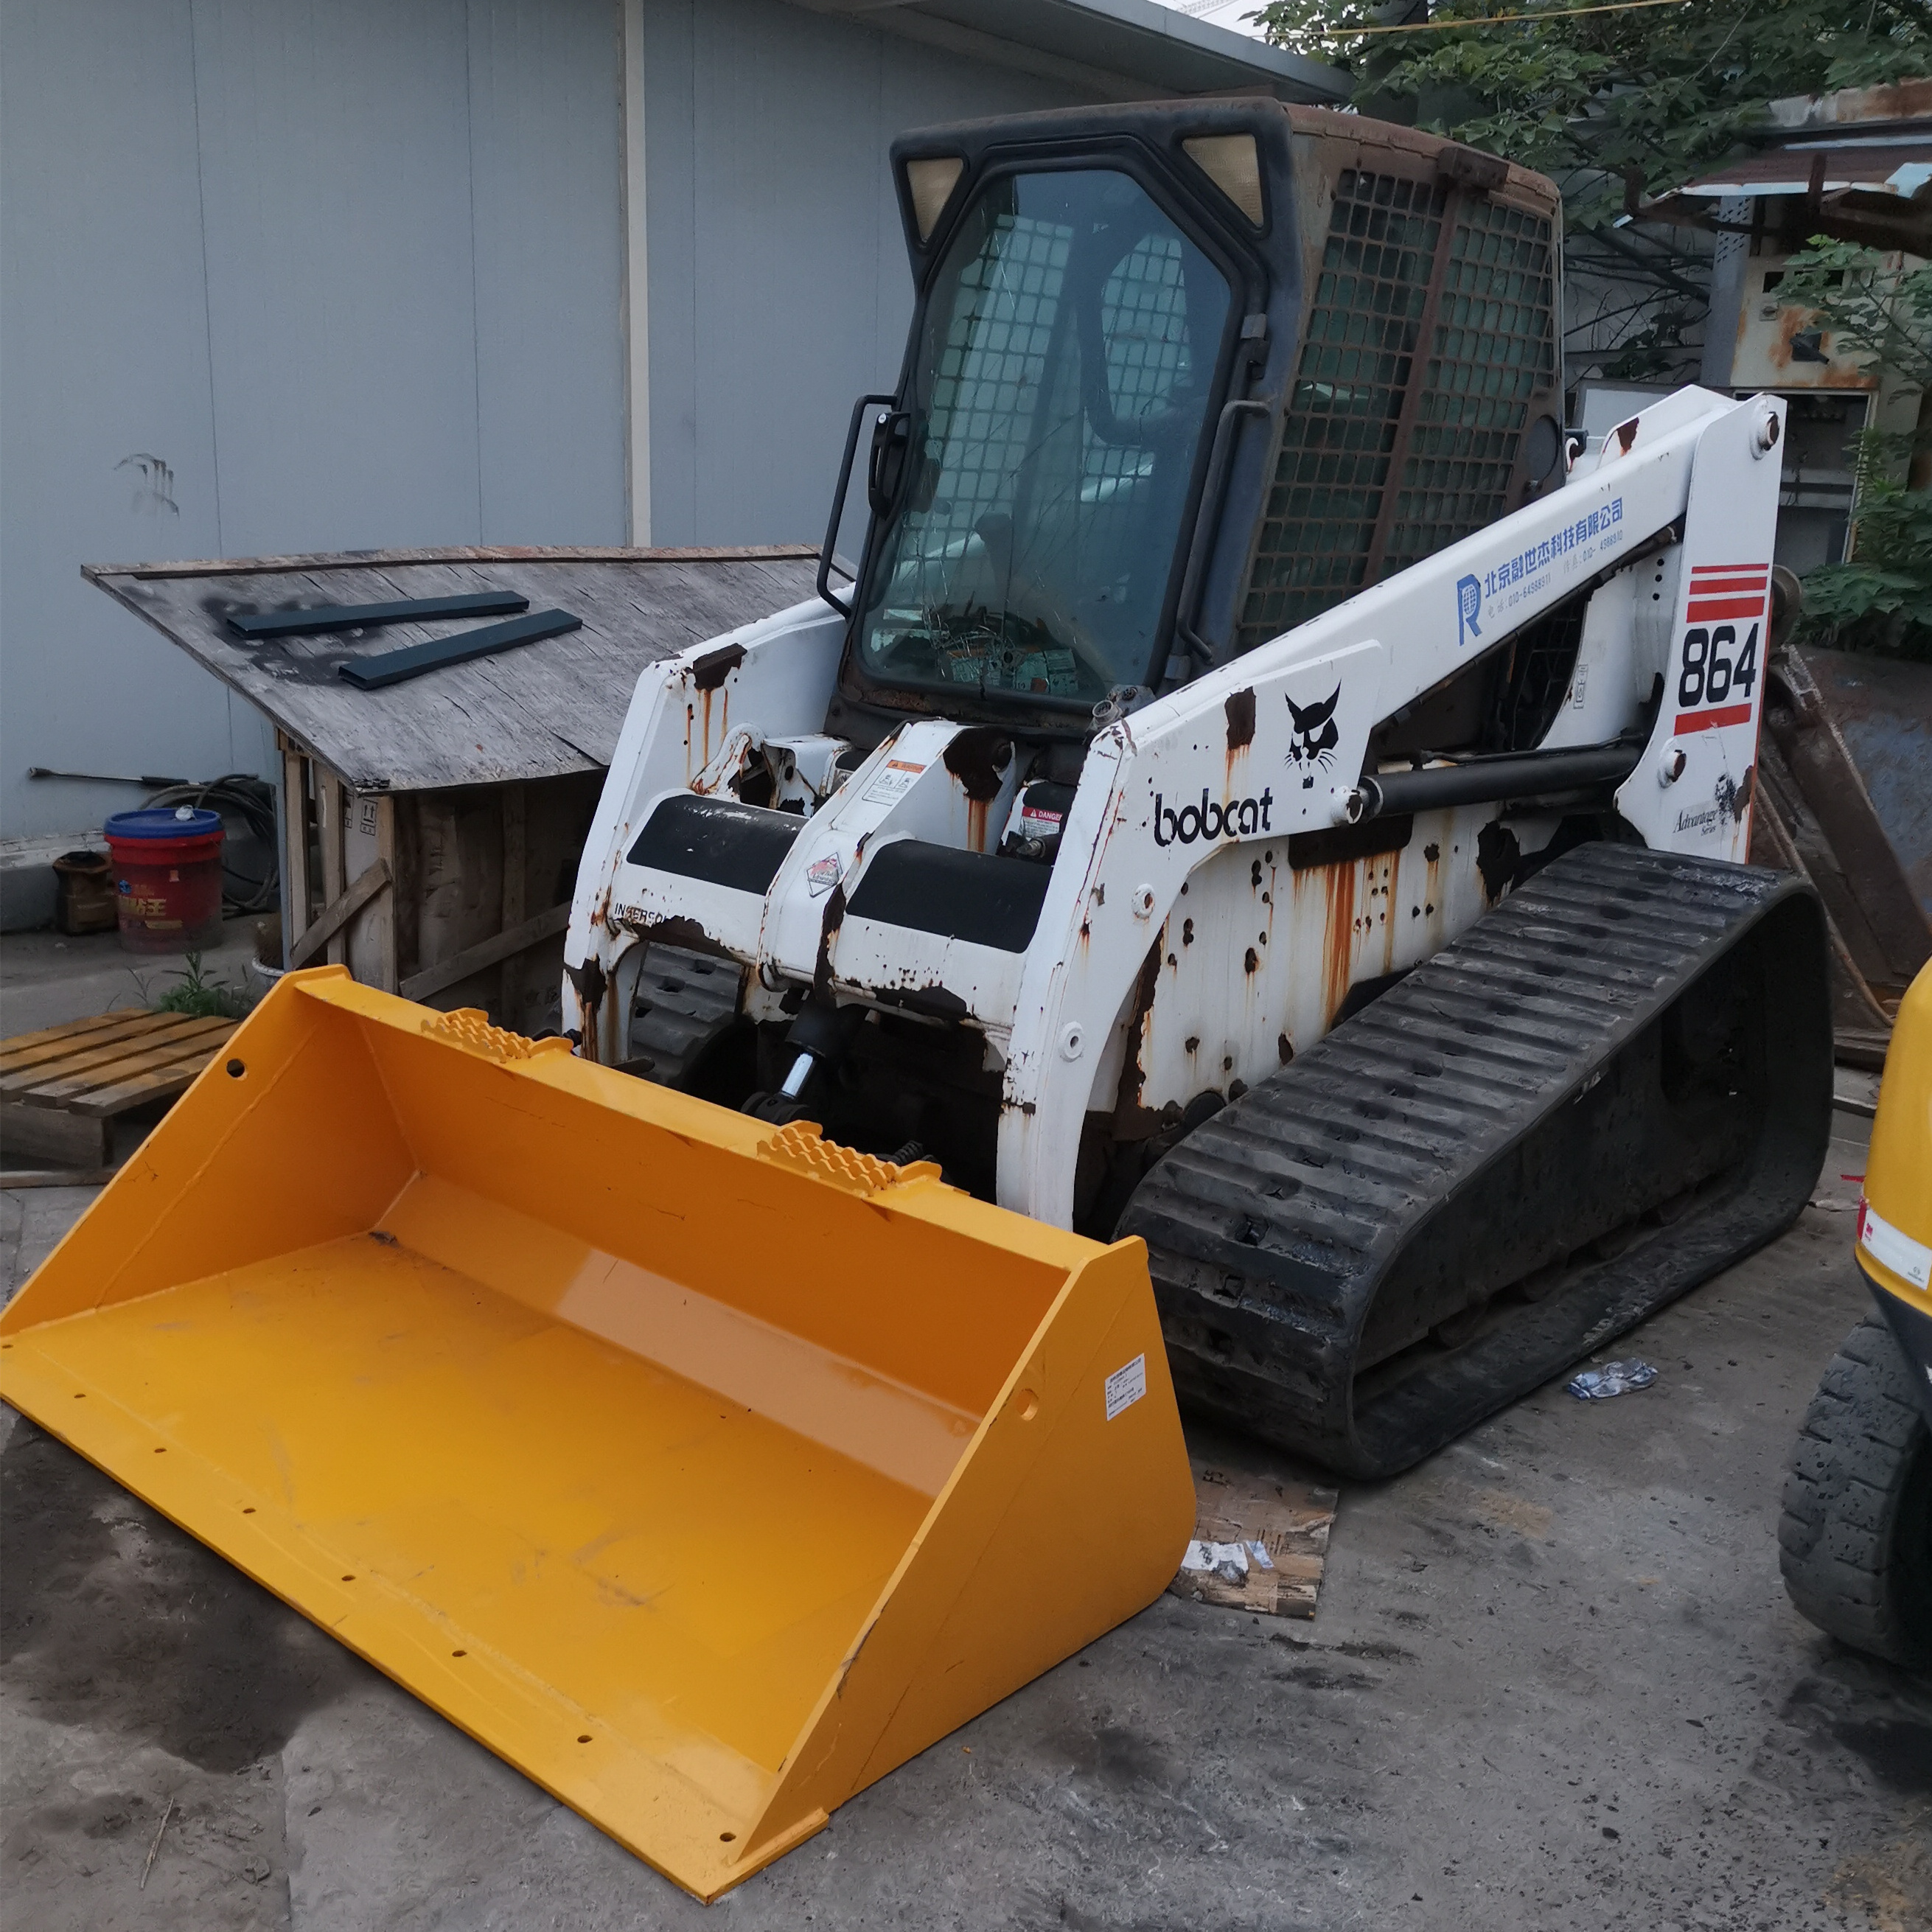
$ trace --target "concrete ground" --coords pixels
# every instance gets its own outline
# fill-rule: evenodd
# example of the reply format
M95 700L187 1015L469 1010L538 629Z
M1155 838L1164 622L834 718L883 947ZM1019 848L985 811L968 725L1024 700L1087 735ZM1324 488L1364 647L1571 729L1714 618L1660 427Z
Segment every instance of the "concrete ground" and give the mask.
M711 1915L25 1420L0 1408L0 1923L39 1932L286 1928L313 1932L523 1932L524 1928L1018 1927L1024 1932L1340 1932L1342 1928L1880 1929L1932 1924L1932 1689L1837 1647L1796 1617L1779 1584L1774 1534L1782 1467L1820 1370L1866 1303L1849 1250L1865 1123L1844 1112L1814 1204L1788 1234L1606 1351L1656 1363L1656 1386L1610 1403L1580 1404L1552 1384L1401 1480L1346 1489L1313 1622L1262 1619L1169 1598L860 1796L820 1835L711 1908ZM112 943L34 934L0 942L0 1033L141 1002L140 982L181 963L130 962ZM9 1296L92 1198L92 1190L0 1190L0 1289ZM236 924L215 965L238 983L250 935ZM1016 1589L1054 1588L1050 1552Z
M178 983L188 964L183 955L134 955L123 950L115 932L73 936L46 931L7 934L0 940L0 1036L22 1034L107 1012L140 1010ZM200 959L204 975L238 990L250 991L244 966L256 950L255 921L244 916L226 920L218 945L204 950Z
M1848 1250L1862 1124L1844 1114L1817 1199L1791 1232L1618 1345L1660 1366L1656 1386L1609 1403L1580 1404L1552 1384L1401 1480L1345 1490L1316 1618L1278 1622L1168 1598L849 1803L824 1834L710 1908L711 1915L26 1421L0 1412L4 1579L0 1623L5 1924L40 1932L293 1927L301 1932L523 1932L524 1928L1068 1928L1079 1932L1291 1932L1291 1928L1885 1928L1932 1924L1932 1690L1837 1647L1797 1618L1780 1587L1774 1534L1782 1467L1819 1371L1865 1304ZM0 1193L0 1260L9 1293L87 1202L82 1190ZM1016 1589L1054 1588L1050 1552Z

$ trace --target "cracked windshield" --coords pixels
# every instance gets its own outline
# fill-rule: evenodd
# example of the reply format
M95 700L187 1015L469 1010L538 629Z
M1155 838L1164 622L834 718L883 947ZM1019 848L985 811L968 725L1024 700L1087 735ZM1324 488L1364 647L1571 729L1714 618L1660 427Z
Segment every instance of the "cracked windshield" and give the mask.
M1189 482L1206 422L1230 296L1222 275L1132 179L1118 172L1088 170L1012 176L988 185L956 236L932 293L912 384L912 449L896 519L880 536L860 632L866 671L880 681L1090 704L1147 677L1168 583L1178 566Z

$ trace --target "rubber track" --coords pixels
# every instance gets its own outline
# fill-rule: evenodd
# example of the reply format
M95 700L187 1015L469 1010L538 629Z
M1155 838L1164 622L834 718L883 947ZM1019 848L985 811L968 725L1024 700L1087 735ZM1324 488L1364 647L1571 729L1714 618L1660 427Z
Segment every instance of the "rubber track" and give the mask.
M1831 1061L1822 922L1810 889L1786 874L1600 842L1567 853L1373 1004L1209 1120L1150 1170L1132 1198L1120 1231L1146 1238L1176 1380L1185 1400L1347 1474L1379 1476L1407 1466L1783 1228L1808 1198L1829 1132ZM1736 1186L1627 1258L1574 1268L1559 1292L1517 1307L1492 1333L1401 1384L1372 1415L1355 1414L1355 1354L1376 1294L1406 1244L1599 1072L1726 951L1768 917L1778 919L1773 1013L1778 1082L1754 1157Z

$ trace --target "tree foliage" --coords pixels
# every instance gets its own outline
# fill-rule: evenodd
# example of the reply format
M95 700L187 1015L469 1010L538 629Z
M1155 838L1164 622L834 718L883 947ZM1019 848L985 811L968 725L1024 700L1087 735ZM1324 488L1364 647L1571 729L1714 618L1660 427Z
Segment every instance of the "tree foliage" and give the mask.
M1876 478L1862 491L1857 519L1857 554L1847 562L1814 567L1804 578L1804 634L1817 641L1932 662L1932 489L1912 490L1889 479Z
M1571 227L1593 231L1624 210L1627 196L1661 194L1733 150L1772 100L1932 74L1932 0L1701 0L1592 14L1566 12L1570 0L1536 7L1522 0L1442 0L1430 8L1428 31L1374 34L1321 31L1383 26L1399 14L1357 0L1274 0L1258 14L1270 39L1346 68L1357 78L1355 105L1433 128L1565 181ZM1444 21L1508 13L1548 16L1496 25L1444 29Z
M1916 429L1894 433L1868 432L1859 439L1859 477L1852 556L1844 563L1816 567L1804 577L1804 633L1816 640L1932 661L1932 488L1910 487L1910 466L1932 454L1932 265L1894 274L1874 250L1818 236L1808 251L1791 258L1779 295L1792 305L1810 308L1832 339L1834 354L1862 353L1892 382L1918 389L1922 400Z
M1273 41L1346 68L1355 79L1354 103L1361 111L1438 131L1553 176L1564 190L1571 266L1641 285L1620 340L1622 364L1604 364L1604 373L1633 376L1665 373L1677 340L1702 317L1708 270L1696 253L1678 253L1666 236L1618 229L1616 220L1642 199L1670 190L1736 150L1772 100L1932 74L1932 0L1696 0L1594 13L1568 12L1579 0L1434 0L1425 31L1363 32L1402 19L1402 0L1273 0L1256 15ZM1535 18L1447 28L1444 21L1526 12Z

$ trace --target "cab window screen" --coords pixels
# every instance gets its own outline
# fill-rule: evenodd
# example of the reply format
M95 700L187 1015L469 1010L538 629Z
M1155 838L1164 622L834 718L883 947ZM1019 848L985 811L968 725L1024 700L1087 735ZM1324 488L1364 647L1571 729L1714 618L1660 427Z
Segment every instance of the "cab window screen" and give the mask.
M1130 178L1112 171L1079 170L1010 177L988 185L961 226L929 300L912 387L914 457L902 499L877 544L859 630L865 670L880 682L1088 704L1147 677L1183 534L1181 525L1231 305L1222 275Z

